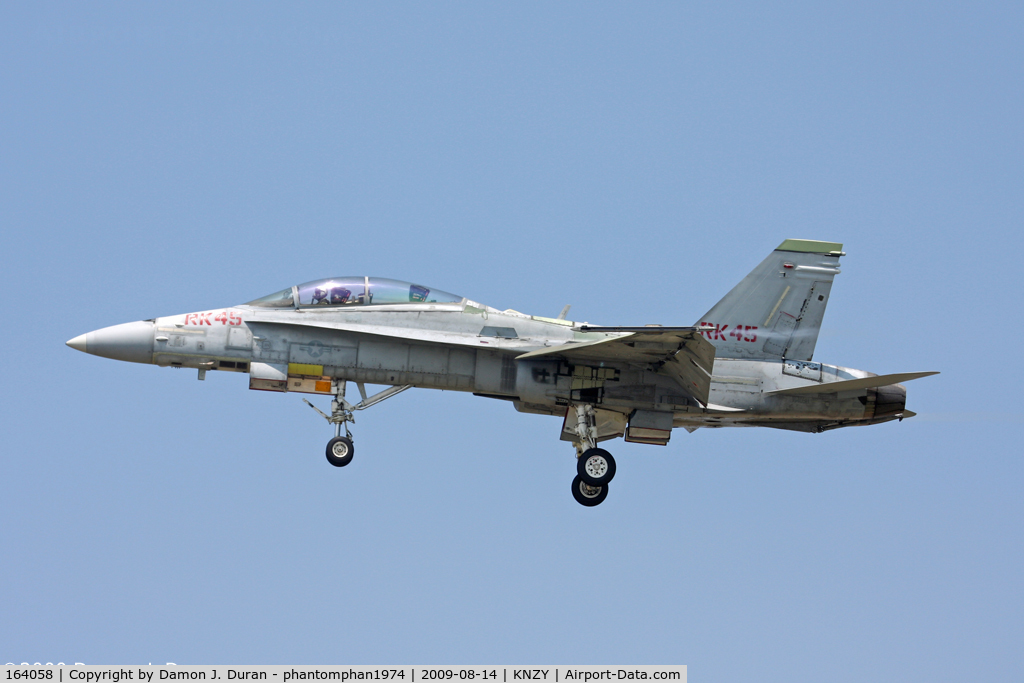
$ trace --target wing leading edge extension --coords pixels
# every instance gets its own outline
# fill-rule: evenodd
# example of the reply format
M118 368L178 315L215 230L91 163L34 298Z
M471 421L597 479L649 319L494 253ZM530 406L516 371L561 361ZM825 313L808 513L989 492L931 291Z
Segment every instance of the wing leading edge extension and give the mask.
M520 355L517 359L522 360L536 358L561 358L571 362L619 362L650 365L657 371L674 379L678 385L702 404L707 406L716 348L694 327L603 327L583 326L579 329L584 332L624 333L620 336L596 340L570 343L553 348L547 348Z

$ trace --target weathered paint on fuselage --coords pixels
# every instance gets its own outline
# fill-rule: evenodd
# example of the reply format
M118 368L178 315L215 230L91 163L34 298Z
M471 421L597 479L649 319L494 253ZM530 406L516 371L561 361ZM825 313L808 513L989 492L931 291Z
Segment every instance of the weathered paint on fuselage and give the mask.
M895 420L906 402L902 385L828 395L774 396L769 391L870 376L865 372L825 364L716 358L708 408L699 405L669 377L638 365L609 363L592 367L555 360L515 360L522 353L619 334L579 332L571 322L501 311L468 300L458 304L409 304L341 309L265 309L247 305L153 319L152 364L251 373L250 388L328 394L331 379L468 392L512 401L521 412L564 416L567 405L585 391L607 423L601 438L617 437L633 410L671 412L674 427L768 426L809 431Z

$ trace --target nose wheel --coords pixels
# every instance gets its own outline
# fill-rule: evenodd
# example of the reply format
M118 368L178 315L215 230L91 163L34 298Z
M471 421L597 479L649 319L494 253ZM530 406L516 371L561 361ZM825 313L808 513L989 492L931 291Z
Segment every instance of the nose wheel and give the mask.
M327 445L326 452L326 457L329 463L336 467L343 467L347 465L351 462L354 455L354 446L350 438L338 436L330 440Z

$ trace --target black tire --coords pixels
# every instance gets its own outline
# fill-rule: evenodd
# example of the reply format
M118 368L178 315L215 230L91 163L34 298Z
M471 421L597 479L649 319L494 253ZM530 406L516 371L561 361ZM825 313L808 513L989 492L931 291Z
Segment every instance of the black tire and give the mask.
M326 456L329 463L336 467L343 467L347 465L351 462L354 455L354 446L351 440L346 437L335 437L328 442L326 450Z
M591 487L583 482L579 475L573 479L572 486L572 493L575 500L580 504L587 507L592 507L601 504L607 496L608 492L608 486L596 487ZM590 495L591 492L586 489L598 488L596 495Z
M577 460L577 473L583 482L594 487L606 486L614 478L616 470L615 460L609 452L600 448L593 448L585 451Z

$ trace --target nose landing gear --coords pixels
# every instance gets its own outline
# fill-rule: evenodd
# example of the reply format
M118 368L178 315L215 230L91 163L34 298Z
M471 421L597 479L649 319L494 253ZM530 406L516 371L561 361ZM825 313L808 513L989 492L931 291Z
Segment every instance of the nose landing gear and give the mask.
M326 450L326 457L329 463L336 467L344 467L352 461L354 454L353 437L347 426L348 423L356 423L352 412L366 409L409 388L413 385L400 385L392 386L367 398L364 383L356 382L362 400L354 406L345 399L347 380L332 381L332 391L334 395L331 405L331 412L329 416L307 400L302 400L335 427L335 437L328 442ZM344 426L345 436L340 435Z

